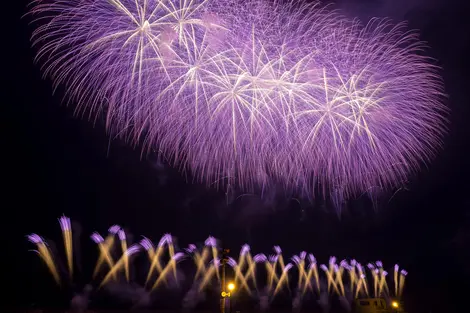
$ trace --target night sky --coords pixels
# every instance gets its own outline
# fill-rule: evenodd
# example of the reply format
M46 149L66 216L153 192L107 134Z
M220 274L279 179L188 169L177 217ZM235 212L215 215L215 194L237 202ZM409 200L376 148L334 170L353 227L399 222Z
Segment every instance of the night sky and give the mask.
M287 257L304 249L313 253L324 263L331 254L341 258L354 257L363 262L382 260L390 268L397 262L409 271L405 293L410 312L453 312L464 302L468 309L468 298L470 271L470 160L469 119L470 23L468 1L441 0L425 1L366 0L336 1L346 14L364 19L373 16L389 16L398 21L407 19L411 28L420 28L422 39L432 47L428 52L442 68L451 116L444 148L435 159L411 179L406 189L380 200L375 211L369 201L362 199L355 200L339 219L327 204L293 200L274 192L264 198L249 196L236 199L238 194L210 189L204 186L187 182L184 175L157 159L155 155L141 156L140 147L134 147L108 137L103 126L74 116L73 108L62 101L63 90L53 94L51 80L42 79L39 66L33 64L34 50L30 48L29 38L32 30L28 18L20 18L27 10L25 0L18 0L3 4L3 13L8 22L2 33L3 74L2 78L3 142L3 210L2 221L3 259L6 263L1 275L7 297L2 297L2 304L11 307L28 306L50 296L57 290L42 281L50 279L37 257L27 250L33 248L24 237L33 231L60 242L61 236L57 218L64 213L83 225L82 257L87 264L87 254L96 252L88 237L95 230L105 233L110 224L120 224L137 236L143 235L156 240L165 232L171 232L183 246L202 241L210 234L220 239L237 255L240 246L247 241L256 252L271 252L272 245L279 244Z

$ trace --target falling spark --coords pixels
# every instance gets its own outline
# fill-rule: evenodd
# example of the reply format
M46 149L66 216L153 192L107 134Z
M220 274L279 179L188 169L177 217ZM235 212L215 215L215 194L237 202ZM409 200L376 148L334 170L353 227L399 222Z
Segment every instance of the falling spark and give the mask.
M107 130L131 143L142 142L144 151L157 151L182 171L191 170L197 180L216 187L235 186L250 193L280 181L284 188L306 193L319 189L324 199L333 194L342 200L365 193L372 197L371 187L386 191L403 187L409 176L418 170L422 162L429 162L441 146L447 123L448 110L444 105L444 88L438 69L422 51L425 47L415 32L408 32L403 24L394 26L387 20L373 19L363 27L359 21L330 11L314 1L271 1L259 0L237 1L218 0L164 1L137 0L133 1L114 0L106 1L33 1L30 15L35 17L32 44L38 48L36 60L41 63L44 75L53 79L54 87L65 86L67 99L77 106L77 111L94 120L104 114Z

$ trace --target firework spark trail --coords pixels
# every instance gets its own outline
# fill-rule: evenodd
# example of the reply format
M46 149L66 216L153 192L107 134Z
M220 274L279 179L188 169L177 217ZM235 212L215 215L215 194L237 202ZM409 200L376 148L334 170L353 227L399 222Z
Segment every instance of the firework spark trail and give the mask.
M386 277L388 274L388 272L383 269L383 264L381 261L377 261L376 264L379 268L379 276L380 278L379 283L379 287L378 296L381 296L384 292L389 293L389 290L388 285L386 282Z
M220 260L218 259L213 259L211 262L212 265L210 265L208 270L206 271L205 272L201 282L198 289L199 291L200 292L204 290L204 289L211 280L215 272L219 270L220 262Z
M74 278L73 277L73 251L72 236L72 232L70 218L63 216L59 219L60 226L62 231L66 255L70 279Z
M373 277L374 295L374 297L377 297L378 295L378 278L379 270L375 268L375 266L371 263L370 263L367 265Z
M395 296L398 297L398 278L399 266L397 263L394 267L394 286Z
M205 245L211 249L212 255L213 260L216 260L218 256L217 255L217 242L215 238L211 236L206 240ZM218 280L220 281L220 275L218 270L215 270L215 273ZM216 269L217 268L217 264L214 262L212 262L212 266Z
M401 299L402 295L405 282L405 279L408 273L406 270L401 270L400 274L399 291L398 295Z
M196 272L194 276L193 285L201 293L210 282L214 275L220 283L220 274L218 274L220 265L220 260L217 255L217 251L220 247L217 246L217 242L215 238L210 235L205 241L205 243L201 253L194 244L190 245L184 250L191 255L194 262L196 266ZM209 260L211 252L213 257L216 257L211 260Z
M109 244L110 241L106 242L102 236L99 233L95 232L90 236L93 241L98 245L100 252L99 258L95 266L94 272L92 277L95 278L98 273L101 266L102 262L101 260L106 261L111 270L114 266L114 262L111 255L110 256L109 249L110 249ZM116 275L114 274L112 278L116 280Z
M340 294L339 290L332 275L332 271L328 269L329 268L325 265L323 263L320 267L325 273L326 277L327 276L328 287L327 289L329 294L331 290L331 287L333 287L334 291L338 294Z
M284 271L287 265L285 265L284 259L283 257L281 248L278 246L274 246L273 249L275 250L280 267L281 270ZM289 283L289 279L288 274L285 279L286 281L286 285L290 292ZM304 260L307 254L305 251L304 251L300 253L301 258Z
M273 297L275 297L284 285L285 285L289 270L294 266L290 263L288 263L283 270L275 289L273 293Z
M180 253L176 253L172 256L167 264L159 274L159 276L150 290L154 290L156 288L163 282L166 284L166 276L170 270L176 268L176 264L184 258L184 253L178 252ZM175 280L175 282L177 277L174 273Z
M246 292L250 295L251 295L251 291L247 282L242 273L242 265L237 263L233 258L229 258L228 261L228 265L234 270L235 274L235 281L237 284L239 280L242 284L242 286Z
M187 249L189 253L194 253L194 260L197 267L197 271L195 275L194 280L196 281L200 275L205 276L208 270L207 268L212 266L215 270L219 264L213 260L217 260L216 241L214 237L210 236L205 240L205 245L203 249L202 254L197 250L196 246L192 245ZM212 250L213 257L212 262L208 265L206 265L208 259ZM216 274L217 278L220 279L220 275Z
M179 258L182 256L175 257L175 249L173 243L173 237L170 235L172 234L167 234L167 240L166 240L169 253L169 254L173 276L175 279L176 281L177 277L177 273L176 262L181 259Z
M154 246L150 239L146 238L148 237L142 237L144 238L140 241L140 245L147 251L148 255L150 261L152 261L155 254L155 251Z
M335 294L346 302L349 294L357 299L362 294L369 297L369 292L366 274L371 276L373 290L370 294L376 297L387 297L394 296L401 298L403 291L407 272L395 265L394 270L394 277L390 277L395 284L395 290L391 290L388 286L387 279L388 274L381 261L366 264L370 271L365 271L364 267L354 259L349 262L343 259L338 265L336 257L331 256L327 265L319 265L328 280L324 290L320 290L320 280L317 265L317 261L313 255L303 251L292 257L293 263L283 264L281 247L274 246L275 254L268 257L262 253L251 257L249 245L243 245L240 254L238 263L230 256L228 263L233 270L234 281L240 283L239 290L245 291L250 295L254 295L249 285L249 279L251 279L259 297L267 296L269 301L273 301L280 291L285 287L290 293L289 276L290 269L296 265L298 270L297 281L293 282L296 287L295 305L300 305L307 291L318 296ZM145 237L137 244L131 246L125 250L119 260L115 264L110 256L102 236L96 232L91 235L91 239L97 244L100 249L99 259L103 258L110 269L99 286L107 284L111 278L116 279L117 272L124 271L131 260L131 256L137 253L141 246L145 249L152 264L149 269L149 278L155 268L157 272L157 278L150 289L154 290L163 283L168 286L167 282L168 276L187 255L191 255L197 270L194 280L192 290L203 291L213 280L220 268L220 258L209 260L213 251L220 251L215 237L208 237L200 253L195 245L189 245L185 252L178 252L176 245L171 253L170 246L174 244L171 235L167 234L161 238L157 249L153 245L151 240ZM36 245L39 250L35 250L46 264L55 281L60 285L61 279L50 251L44 240L36 234L32 234L27 238ZM255 266L262 262L266 271L265 295L259 292L256 280ZM118 234L121 240L125 240L123 232L119 233L119 226L114 226L110 228L108 237ZM163 264L160 255L168 248L169 260ZM178 276L174 280L178 285ZM312 287L313 282L318 288ZM67 228L60 223L63 229ZM349 275L344 273L349 270Z
M233 259L234 258L229 258L228 263L235 271L235 275L234 284L237 285L241 282L243 287L247 292L247 293L251 295L251 291L248 285L248 282L252 277L256 263L254 263L251 257L250 252L250 245L246 244L242 246L240 252L238 262ZM245 273L242 272L245 267ZM256 289L256 283L255 286Z
M268 281L267 288L268 292L272 291L273 284L279 282L279 277L278 277L276 269L277 269L277 264L279 259L279 255L270 255L265 264L268 274Z
M320 284L319 277L318 273L317 262L315 258L311 253L309 256L310 265L309 266L310 270L309 271L309 281L311 278L311 273L313 273L317 289L318 294L320 294ZM305 293L305 290L304 291Z
M127 241L125 231L121 229L121 230L118 231L118 236L120 240L121 244L122 255L124 262L125 273L126 281L129 282L129 257L127 252L128 250L127 245Z
M358 278L356 273L356 269L357 261L353 259L354 260L351 260L348 270L349 271L350 285L350 290L352 294L354 291L355 286L358 284Z
M99 245L100 255L94 269L93 278L95 278L100 268L105 260L111 268L115 265L110 254L110 251L114 244L115 236L120 229L120 225L112 225L108 230L109 234L104 242L102 240L102 236L97 233L92 234L91 239Z
M422 161L428 162L440 146L446 123L442 81L433 62L420 53L425 47L416 33L408 32L403 24L393 25L387 20L372 19L365 27L315 3L289 1L269 3L263 0L233 1L192 0L188 1L164 0L50 0L33 2L30 13L37 19L31 43L39 48L35 59L42 64L44 75L51 77L55 87L66 85L66 96L77 105L77 111L92 118L104 115L110 132L130 141L144 143L144 148L159 151L176 166L190 169L197 180L210 184L234 184L245 190L276 183L311 194L318 186L325 197L334 189L339 200L362 193L374 186L385 189L401 186L410 174L418 169Z
M298 272L297 289L301 289L301 288L303 284L303 280L305 279L305 285L309 285L308 276L307 272L305 270L305 260L299 256L296 255L292 257L292 261L297 265Z
M249 249L250 249L248 245L244 245L248 247L247 253L248 267L243 278L244 278L247 282L250 278L256 290L258 290L258 286L257 286L255 274L255 270L257 263L254 258L255 257L252 257L250 252Z
M157 249L154 253L151 253L151 262L148 274L146 280L145 285L147 285L151 278L154 271L157 270L159 276L162 273L163 269L160 258L164 251L165 247L168 243L169 238L170 234L165 234L160 240ZM141 241L141 245L148 251L150 251L148 245L145 241L143 242Z
M30 234L32 235L27 236L28 240L33 243L37 246L38 250L34 250L41 258L44 262L48 268L54 279L58 285L61 285L61 280L56 266L52 257L51 253L44 240L39 235L35 234Z
M368 285L366 280L366 276L364 272L365 272L364 268L358 262L357 267L360 274L361 280L362 285L360 286L363 288L366 295L369 296L369 292ZM358 288L359 292L361 289L362 288Z
M129 259L129 257L137 253L138 252L140 247L137 245L133 245L128 248L128 249L124 251L120 259L115 264L113 268L111 268L100 284L99 287L100 288L106 284L110 279L112 277L120 270L122 269L122 267L126 268L126 265ZM127 276L126 279L127 281Z
M383 296L384 293L389 293L389 289L386 281L386 277L388 274L388 272L386 271L381 271L381 276L379 286L379 296Z
M336 283L338 287L339 286L340 295L344 297L345 296L345 292L343 282L343 277L342 277L344 269L342 266L338 266L336 263L334 267L334 272L336 277L335 280L335 285Z

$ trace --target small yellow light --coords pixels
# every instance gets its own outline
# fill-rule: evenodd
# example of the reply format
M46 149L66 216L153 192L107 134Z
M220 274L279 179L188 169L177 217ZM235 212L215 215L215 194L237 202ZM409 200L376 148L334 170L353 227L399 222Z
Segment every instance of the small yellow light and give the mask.
M229 283L227 286L227 287L229 291L233 291L235 288L235 284L233 283Z
M392 307L397 308L398 308L399 305L398 302L394 301L393 303L392 301Z

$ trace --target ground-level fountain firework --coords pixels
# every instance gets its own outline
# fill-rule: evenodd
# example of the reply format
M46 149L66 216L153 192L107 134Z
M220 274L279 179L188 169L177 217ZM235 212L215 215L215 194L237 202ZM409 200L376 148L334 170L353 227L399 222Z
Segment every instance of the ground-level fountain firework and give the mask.
M359 298L383 298L396 301L402 297L407 272L396 265L388 272L380 261L363 265L355 259L339 261L333 256L324 264L319 263L313 254L303 251L289 259L285 259L279 246L273 246L273 253L269 255L252 253L249 245L243 245L237 258L228 257L223 261L220 246L214 237L208 237L200 247L192 244L181 250L174 244L174 238L169 234L164 235L155 246L150 239L143 237L139 243L130 244L125 232L118 225L110 227L105 237L96 232L91 235L91 240L96 243L99 254L90 282L83 294L72 299L72 306L80 305L82 296L88 298L90 293L106 290L118 296L129 286L133 286L132 304L137 307L152 307L152 294L175 289L183 291L181 301L184 308L191 309L204 299L204 294L208 290L220 291L221 277L221 263L226 263L229 270L227 274L233 284L237 287L236 296L253 299L260 310L268 310L277 297L291 297L292 309L299 310L305 302L314 301L324 312L328 311L333 301L338 301L345 311L350 311L352 301ZM64 241L64 252L67 262L67 270L59 271L60 257L49 248L47 242L37 234L32 234L27 237L37 248L36 252L44 262L56 283L61 286L66 282L74 279L74 267L72 245L72 231L69 218L63 217L59 219ZM139 254L146 256L145 277L140 281L130 275L132 265Z
M67 98L78 107L78 112L95 118L104 116L108 130L115 135L159 153L173 165L192 172L195 179L212 186L237 186L245 191L280 186L312 196L316 194L343 199L366 193L371 194L404 186L410 175L431 158L441 144L446 122L442 81L432 60L423 55L424 45L417 34L406 30L404 25L393 25L387 20L371 20L366 26L310 1L228 0L47 0L33 2L30 15L37 16L33 44L38 47L37 59L43 66L44 73L53 79L55 87L65 85Z

